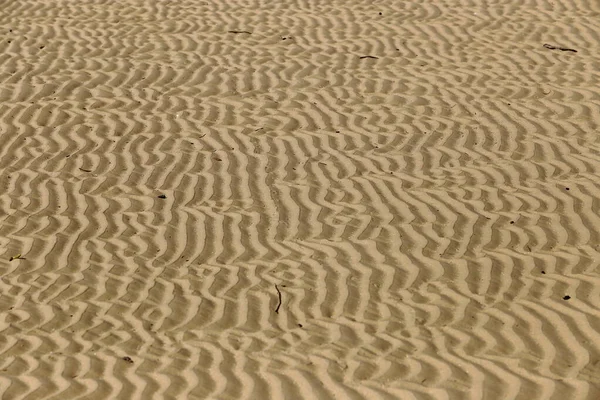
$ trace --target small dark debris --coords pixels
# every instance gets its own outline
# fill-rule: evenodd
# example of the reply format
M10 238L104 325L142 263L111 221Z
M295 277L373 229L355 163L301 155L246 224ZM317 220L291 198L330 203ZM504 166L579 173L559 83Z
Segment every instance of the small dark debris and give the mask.
M41 46L38 48L43 49L44 49L45 46Z
M278 304L274 312L278 314L281 306L282 304L282 294L278 286L279 285L275 285L275 288L277 292L278 296Z
M378 59L378 57L369 55L365 55L367 56L361 56L358 58L363 59Z
M510 221L510 224L514 224L516 222L514 221Z
M304 326L302 324L298 324L298 327L302 328Z
M228 33L239 34L251 34L251 32L243 30L231 30L229 31L228 32Z
M568 191L571 189L567 187L567 188L564 189Z
M541 272L542 274L546 274L546 273L543 269Z
M166 195L162 194L157 197L161 199L165 199L168 197Z
M220 158L215 158L216 161L222 161L222 159Z
M92 170L81 168L78 169L84 172L88 172L88 173L92 172Z
M543 47L544 47L551 50L556 50L572 52L577 52L577 50L569 48L557 46L552 45L548 44L544 44Z
M125 361L129 363L132 364L135 362L128 356L126 356L122 358L124 362Z
M569 300L571 297L568 295L567 295L563 297L563 300Z

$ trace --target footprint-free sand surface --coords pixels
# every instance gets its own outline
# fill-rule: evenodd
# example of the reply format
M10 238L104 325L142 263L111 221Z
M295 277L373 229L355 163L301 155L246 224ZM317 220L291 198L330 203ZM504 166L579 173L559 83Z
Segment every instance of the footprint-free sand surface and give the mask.
M340 399L600 399L600 2L583 0L561 1L525 0L473 1L331 0L315 1L174 0L82 1L0 0L0 395L1 399Z

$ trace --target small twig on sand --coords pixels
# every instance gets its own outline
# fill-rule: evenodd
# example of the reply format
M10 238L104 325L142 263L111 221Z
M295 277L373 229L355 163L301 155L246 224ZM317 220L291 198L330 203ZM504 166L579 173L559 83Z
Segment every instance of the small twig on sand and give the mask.
M549 44L544 44L543 47L544 47L551 50L556 50L572 52L577 52L577 50L570 48L563 47L551 45Z
M363 59L377 59L379 58L374 56L368 55L364 55L366 56L361 56L358 58Z
M229 33L238 34L252 34L252 33L248 31L236 30L232 30L228 31Z
M277 306L275 310L275 311L278 315L279 311L279 310L282 304L282 295L280 290L277 284L276 283L275 287L278 294L278 299L279 301Z

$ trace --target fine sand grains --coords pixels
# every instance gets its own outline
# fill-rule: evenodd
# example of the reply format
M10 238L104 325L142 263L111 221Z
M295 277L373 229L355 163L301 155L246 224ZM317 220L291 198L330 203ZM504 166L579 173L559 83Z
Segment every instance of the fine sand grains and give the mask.
M474 399L600 399L600 3L586 0L556 1L246 0L2 0L0 6L0 395L1 399Z

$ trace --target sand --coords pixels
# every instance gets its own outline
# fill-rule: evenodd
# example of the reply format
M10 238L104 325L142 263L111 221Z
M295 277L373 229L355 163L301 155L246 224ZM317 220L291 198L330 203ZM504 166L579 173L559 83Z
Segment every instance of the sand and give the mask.
M600 38L600 4L593 1L399 1L245 1L241 0L0 1L0 398L5 399L600 399Z

